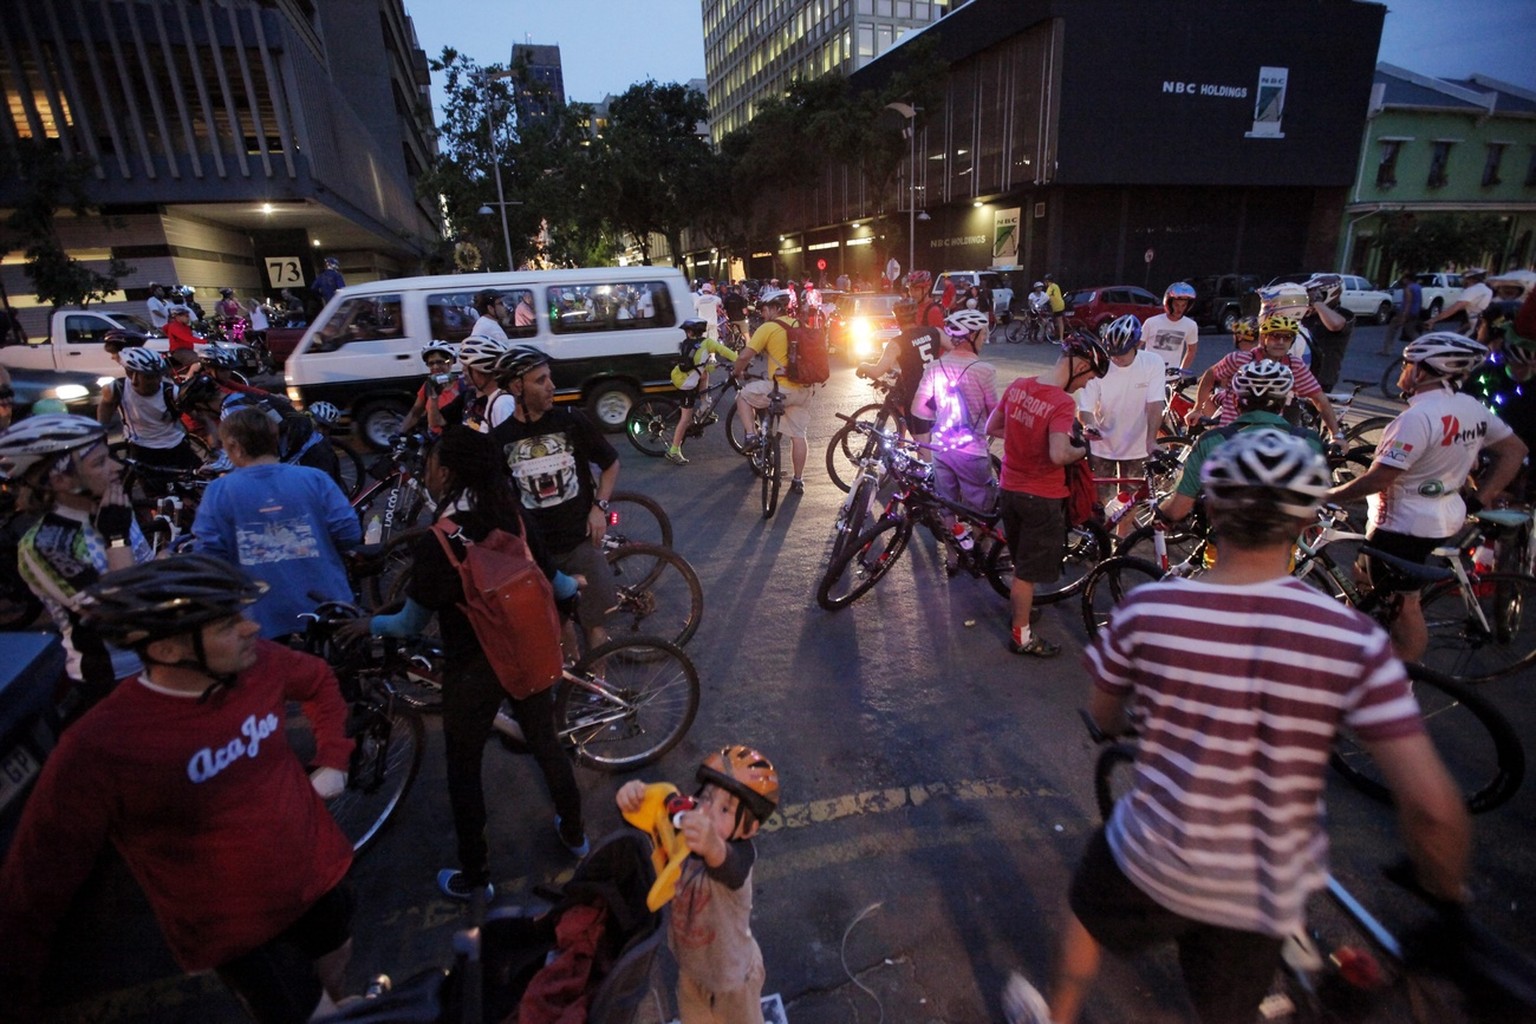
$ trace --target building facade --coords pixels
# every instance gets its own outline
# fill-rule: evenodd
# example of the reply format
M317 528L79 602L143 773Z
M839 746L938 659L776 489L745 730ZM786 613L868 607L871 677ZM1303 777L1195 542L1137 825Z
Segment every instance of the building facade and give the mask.
M1480 75L1453 81L1425 76L1382 62L1376 68L1366 131L1361 148L1358 173L1344 212L1339 245L1339 265L1381 283L1398 271L1418 272L1439 267L1383 267L1380 249L1373 244L1386 219L1406 214L1419 219L1474 214L1497 216L1505 226L1503 247L1485 256L1494 272L1532 266L1536 256L1536 92Z
M829 167L819 188L781 198L779 229L748 260L749 275L804 274L825 258L829 270L874 281L891 260L934 270L1005 267L1030 280L1050 271L1067 287L1131 283L1161 290L1170 280L1229 271L1271 275L1332 263L1340 216L1354 178L1385 6L1353 0L1323 0L1309 7L1305 39L1272 30L1295 19L1295 5L1281 0L1171 0L1156 5L1122 0L973 0L922 31L948 66L942 104L917 114L913 151L889 189L874 193L857 167ZM904 47L898 46L852 75L854 90L877 89L904 65Z
M711 132L715 142L749 122L763 99L783 94L794 78L814 79L834 71L847 76L875 59L909 34L944 16L947 12L965 4L968 0L702 0L706 71L711 118Z
M513 45L510 66L515 73L512 78L514 104L520 124L532 119L542 117L557 106L563 106L567 101L563 78L563 66L559 46L527 43Z
M117 256L135 268L106 306L141 309L150 282L190 284L202 300L228 285L241 296L276 296L283 287L302 289L313 281L326 256L336 255L349 282L412 272L440 234L434 203L416 196L415 180L434 157L427 62L400 0L15 0L0 21L0 74L8 106L0 120L0 145L13 157L35 142L90 163L89 196L101 216L57 218L58 237L72 256L90 262ZM41 334L47 311L36 307L18 254L10 254L0 268L0 278L29 335ZM0 180L0 217L23 185Z

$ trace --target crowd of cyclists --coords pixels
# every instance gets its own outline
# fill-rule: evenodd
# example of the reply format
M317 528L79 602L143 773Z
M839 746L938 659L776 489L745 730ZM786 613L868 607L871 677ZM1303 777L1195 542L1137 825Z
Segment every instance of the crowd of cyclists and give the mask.
M222 346L177 342L176 323L192 312L167 305L170 360L123 331L107 339L124 376L104 391L97 419L45 411L0 432L0 464L10 493L37 521L21 541L18 565L67 649L66 738L48 764L0 877L0 931L17 939L0 975L25 1015L58 921L105 843L114 842L145 889L177 958L188 970L215 969L258 1021L303 1019L340 996L354 899L343 878L351 861L323 807L346 783L344 714L327 667L282 645L315 585L349 599L347 553L363 540L326 435L340 413L326 402L303 411L242 379ZM1502 414L1527 406L1536 345L1509 321L1488 343L1445 330L1421 334L1405 347L1399 383L1409 407L1386 428L1367 473L1334 487L1323 454L1346 439L1324 387L1296 348L1310 318L1328 326L1339 305L1337 282L1320 279L1260 292L1261 312L1234 330L1234 350L1203 374L1187 426L1200 429L1159 515L1181 522L1202 502L1221 555L1204 581L1139 590L1089 652L1096 718L1113 727L1127 701L1147 711L1135 787L1082 862L1050 1005L1020 977L1005 1000L1012 1020L1073 1021L1103 946L1126 953L1166 939L1199 951L1210 967L1185 977L1206 1020L1241 1019L1316 875L1323 844L1316 813L1297 813L1293 786L1315 794L1332 732L1347 724L1369 743L1403 797L1405 833L1428 886L1446 901L1461 902L1467 852L1465 823L1415 715L1401 664L1424 650L1416 590L1380 558L1363 569L1400 604L1392 633L1284 579L1288 540L1323 503L1368 498L1371 545L1416 563L1458 530L1470 508L1523 497L1529 434ZM1180 340L1193 294L1178 283L1165 292L1163 323L1119 317L1100 334L1068 331L1055 364L998 390L996 367L981 357L994 317L961 295L946 308L927 271L911 271L893 311L901 331L860 376L896 376L890 398L934 465L935 487L956 504L998 509L1012 564L1008 650L1027 657L1054 657L1061 647L1037 633L1033 591L1061 573L1075 464L1099 480L1141 477L1163 443L1167 373L1190 367L1193 345ZM601 644L614 590L600 547L619 470L617 451L583 413L555 405L548 354L506 335L516 313L486 292L466 341L422 347L423 383L401 429L427 438L424 484L462 546L498 530L524 537L568 621L568 643ZM437 618L447 654L444 727L459 866L438 872L439 889L452 900L492 895L480 757L504 695L463 612L464 591L443 544L428 533L411 550L417 568L401 606L360 618L348 635L409 635ZM811 282L698 288L697 316L682 323L676 388L696 397L719 358L738 379L762 355L769 377L742 385L735 410L750 448L771 393L781 397L792 446L792 491L803 490L809 414L818 388L788 379L788 328L821 315L819 290ZM227 473L210 486L184 552L156 551L108 441L116 422L133 464L154 471ZM588 849L579 791L552 731L548 692L512 702L555 805L554 831L574 858ZM1220 830L1252 813L1280 822L1304 857L1269 872L1232 856L1229 842L1189 844L1190 827ZM1272 786L1233 782L1256 757L1257 735L1289 715L1277 694L1316 685L1304 716L1314 724ZM1329 671L1302 678L1274 623L1295 616L1341 637ZM1235 599L1251 603L1249 626L1222 636L1234 667L1219 680L1167 652L1206 648ZM317 764L304 767L272 740L288 700L307 704L321 742ZM1295 399L1312 402L1326 437L1295 425ZM1157 766L1173 756L1193 765L1188 785L1171 783ZM1211 878L1191 878L1178 859L1187 855L1221 867ZM684 416L665 455L683 465ZM1231 812L1196 811L1226 800Z

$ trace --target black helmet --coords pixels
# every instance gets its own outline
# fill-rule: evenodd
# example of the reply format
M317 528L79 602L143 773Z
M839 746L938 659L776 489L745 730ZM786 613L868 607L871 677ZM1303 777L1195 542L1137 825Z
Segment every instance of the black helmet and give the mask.
M1063 354L1085 359L1090 363L1094 376L1101 378L1107 373L1110 362L1108 353L1096 338L1082 330L1069 335L1061 344Z
M496 373L513 377L520 377L538 367L550 363L550 358L545 352L531 345L518 345L511 347L496 363Z
M113 329L103 335L102 344L103 350L109 354L117 353L126 348L143 346L146 341L145 336L137 332L120 329Z
M215 380L206 374L199 374L181 386L177 394L177 405L180 410L189 410L199 408L216 409L222 404L223 392Z
M231 563L206 554L188 554L144 563L109 573L81 595L82 621L115 646L130 647L150 641L195 632L203 626L235 614L257 601L267 589L266 584L252 580Z
M707 331L708 324L705 320L697 318L690 318L684 320L680 325L687 335L692 335L701 334Z
M234 289L230 287L222 287L218 290L222 296L226 298L232 298L234 294Z

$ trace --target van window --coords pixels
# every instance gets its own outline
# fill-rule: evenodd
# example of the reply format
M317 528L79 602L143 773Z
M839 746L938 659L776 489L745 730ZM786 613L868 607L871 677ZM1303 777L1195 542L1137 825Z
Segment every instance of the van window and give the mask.
M572 334L596 331L670 327L678 323L669 292L663 281L616 284L569 285L546 288L546 300L551 329L556 334Z
M426 299L429 331L432 340L458 343L467 338L479 316L473 304L476 291L429 293ZM522 299L527 299L528 309L534 306L533 293L527 289L502 289L508 314L503 326L510 339L533 337L538 331L534 321L518 327L513 321L514 313Z
M397 294L352 297L342 303L318 332L310 350L315 353L333 351L353 342L393 339L402 336L401 296Z

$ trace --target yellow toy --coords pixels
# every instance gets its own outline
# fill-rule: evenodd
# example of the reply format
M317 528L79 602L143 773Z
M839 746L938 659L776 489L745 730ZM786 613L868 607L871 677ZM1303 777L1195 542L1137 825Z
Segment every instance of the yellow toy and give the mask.
M651 911L657 911L673 898L683 864L691 851L674 821L674 815L680 809L675 802L691 800L680 795L677 787L669 783L651 783L646 786L643 801L638 810L623 813L625 821L649 835L653 844L652 858L658 877L648 893L647 904Z

